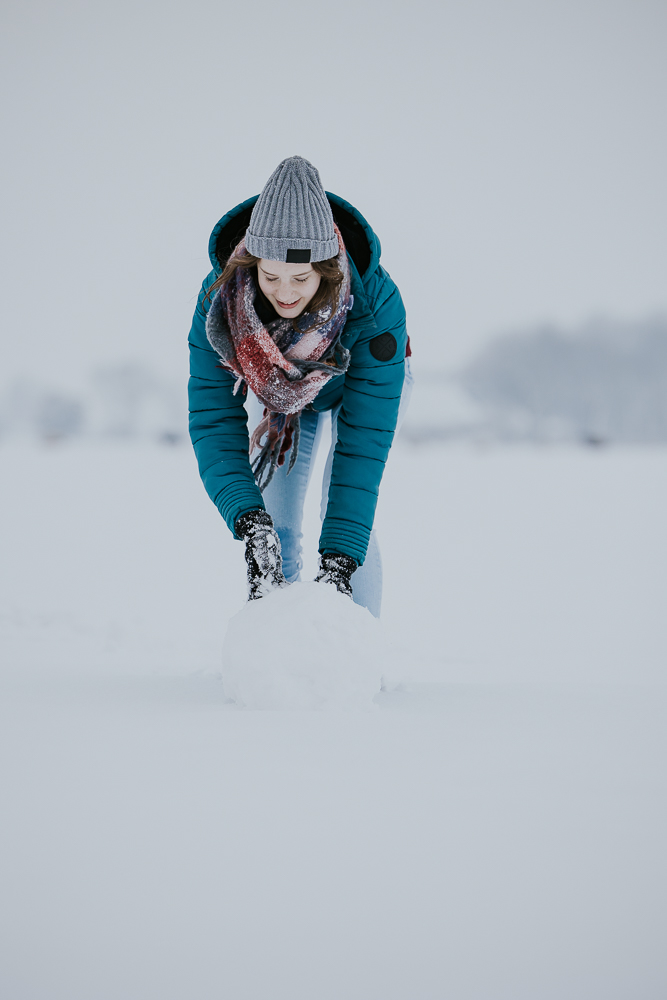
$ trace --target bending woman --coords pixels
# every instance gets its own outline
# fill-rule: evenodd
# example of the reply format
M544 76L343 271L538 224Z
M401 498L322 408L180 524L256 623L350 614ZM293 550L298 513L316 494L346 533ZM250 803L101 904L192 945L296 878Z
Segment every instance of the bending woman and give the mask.
M190 432L204 486L236 538L245 541L250 600L300 578L303 503L326 413L331 412L331 448L324 476L318 581L331 583L379 617L383 572L373 525L379 487L401 409L405 408L411 383L404 308L398 289L379 262L381 244L366 221L349 203L323 189L317 169L297 155L281 162L261 193L237 206L218 222L208 243L212 269L202 285L189 337L191 363L189 388Z

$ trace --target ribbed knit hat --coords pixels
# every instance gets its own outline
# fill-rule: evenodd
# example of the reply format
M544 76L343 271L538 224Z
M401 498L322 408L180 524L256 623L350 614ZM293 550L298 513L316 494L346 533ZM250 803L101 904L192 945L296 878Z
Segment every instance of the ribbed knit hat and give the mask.
M254 206L245 239L246 251L259 258L286 262L303 263L320 261L336 256L339 250L332 212L316 168L302 157L294 156L281 162L269 179Z

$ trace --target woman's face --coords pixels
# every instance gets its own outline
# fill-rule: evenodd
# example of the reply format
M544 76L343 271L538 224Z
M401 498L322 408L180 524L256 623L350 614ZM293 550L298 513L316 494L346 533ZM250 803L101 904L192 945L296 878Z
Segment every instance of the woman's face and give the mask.
M321 276L314 271L311 264L297 264L261 259L257 266L259 286L274 307L279 316L292 319L304 311L319 288Z

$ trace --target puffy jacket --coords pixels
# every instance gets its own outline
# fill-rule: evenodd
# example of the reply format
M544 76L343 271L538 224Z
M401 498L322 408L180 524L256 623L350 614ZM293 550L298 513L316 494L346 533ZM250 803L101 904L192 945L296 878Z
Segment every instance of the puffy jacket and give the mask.
M335 220L342 233L350 262L353 301L340 342L352 352L348 372L326 383L311 405L318 412L341 406L327 509L320 539L319 550L345 553L363 564L372 528L380 483L394 434L403 382L407 338L404 306L396 285L380 264L380 241L356 208L334 194L327 193ZM212 270L203 282L189 335L190 357L189 403L191 437L204 486L233 533L236 520L247 511L265 507L250 466L247 416L241 393L233 396L234 377L220 367L220 359L207 340L204 321L211 301L205 295L246 230L257 195L228 212L214 228L208 245Z

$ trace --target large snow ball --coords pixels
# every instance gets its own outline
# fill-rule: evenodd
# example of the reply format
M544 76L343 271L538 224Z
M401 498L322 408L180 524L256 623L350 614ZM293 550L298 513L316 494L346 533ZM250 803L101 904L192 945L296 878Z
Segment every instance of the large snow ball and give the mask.
M380 689L384 646L380 624L370 613L329 585L310 582L294 584L248 604L230 620L223 647L223 683L226 696L247 709L317 710L369 708Z

